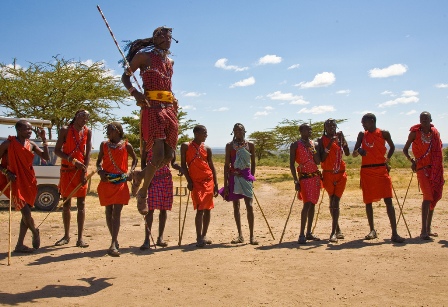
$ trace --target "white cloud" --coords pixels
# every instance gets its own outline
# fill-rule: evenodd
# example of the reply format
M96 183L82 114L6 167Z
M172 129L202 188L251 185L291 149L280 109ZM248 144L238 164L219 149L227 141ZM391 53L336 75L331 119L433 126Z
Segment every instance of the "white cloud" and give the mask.
M381 95L387 95L394 96L393 93L393 92L386 90L382 92Z
M334 83L336 79L335 80L335 75L331 72L322 72L324 73L317 74L312 81L308 82L299 82L301 83L294 85L304 89L308 88L321 87L326 87Z
M267 97L273 100L289 101L290 104L304 105L309 104L309 102L304 100L303 96L294 95L291 93L282 93L281 91L277 91L267 95Z
M404 97L408 97L415 96L419 95L419 93L415 91L411 90L405 90L407 91L402 91L402 96Z
M196 110L196 107L195 107L191 105L182 105L182 110Z
M438 88L448 88L448 84L436 84L435 87Z
M230 109L226 107L221 107L217 109L212 110L214 111L221 112L227 111Z
M257 118L262 116L266 116L270 113L266 111L259 111L254 114L254 118Z
M264 55L266 56L262 57L259 59L257 64L260 65L273 64L277 64L281 62L282 62L282 58L278 56L274 55Z
M393 100L386 101L386 102L379 104L379 107L382 108L400 104L404 104L415 103L419 101L419 98L415 96L407 97L401 96L403 97L399 97Z
M412 110L410 111L404 114L408 115L411 115L417 113L417 111L416 110Z
M257 100L262 100L265 98L261 95L259 95L254 98Z
M267 106L263 109L268 110L273 110L274 108L270 106Z
M299 68L300 66L300 64L296 64L292 65L287 68L288 70L295 69Z
M204 93L192 92L185 92L181 94L185 97L199 97L207 94Z
M335 93L337 94L348 94L346 95L350 94L351 91L347 89L348 90L340 90Z
M254 85L255 83L255 79L254 77L250 77L246 79L244 79L235 83L230 86L230 88L240 87L244 87Z
M225 70L233 70L238 72L240 71L244 71L250 69L247 67L240 67L233 65L227 65L228 58L222 58L216 61L214 66Z
M372 78L387 78L387 77L403 75L407 70L408 69L406 65L402 64L394 64L384 68L375 68L370 70L368 75Z
M302 113L317 114L321 114L329 112L333 112L336 110L333 106L327 105L323 105L321 106L317 106L310 108L303 108L296 113Z

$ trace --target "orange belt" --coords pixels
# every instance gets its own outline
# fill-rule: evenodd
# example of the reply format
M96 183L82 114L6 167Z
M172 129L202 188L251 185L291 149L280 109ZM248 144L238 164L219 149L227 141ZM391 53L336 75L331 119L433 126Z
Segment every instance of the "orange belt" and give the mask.
M167 103L173 103L174 99L172 92L168 91L146 91L145 93L146 97L150 100L161 101Z

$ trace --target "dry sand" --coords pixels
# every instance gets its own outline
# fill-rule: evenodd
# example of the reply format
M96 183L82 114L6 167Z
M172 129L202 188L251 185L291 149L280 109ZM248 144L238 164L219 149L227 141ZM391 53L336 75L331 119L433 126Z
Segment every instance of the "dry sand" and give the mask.
M0 226L3 230L0 240L0 304L8 305L97 306L120 306L177 305L181 306L208 305L226 306L231 305L295 305L436 306L447 305L448 273L448 233L446 192L436 211L432 229L440 234L431 242L419 240L421 196L418 192L416 177L412 182L404 207L406 221L412 235L410 239L402 218L399 224L399 233L407 238L405 244L395 244L390 242L390 229L384 203L374 203L375 224L380 238L364 242L363 237L369 232L359 185L358 170L350 170L348 188L341 201L340 224L346 238L333 245L328 240L331 224L326 194L320 208L320 213L315 232L323 240L302 245L297 244L301 203L295 200L282 244L278 244L293 198L293 183L278 180L290 171L285 168L261 167L256 170L259 179L255 185L255 192L276 239L271 237L259 208L255 207L255 233L261 245L240 244L236 246L229 243L237 234L231 204L217 197L209 231L213 244L201 249L195 248L194 212L190 202L181 246L178 247L179 197L175 197L174 209L169 213L165 234L169 247L140 251L144 233L144 221L137 211L135 198L122 211L122 225L119 237L121 257L114 258L107 255L110 239L104 217L104 209L100 207L96 193L98 177L92 182L92 192L87 196L85 235L90 247L83 249L75 247L76 237L76 211L72 211L71 243L60 248L52 245L63 236L61 212L52 213L41 227L41 249L30 255L12 254L11 266L7 266L8 234L8 210L0 210ZM409 183L410 171L402 169L392 171L393 183L401 204ZM14 246L17 238L20 213L12 212L12 241ZM242 210L243 231L248 242L248 228L244 206ZM39 224L48 213L33 211L34 220ZM155 214L154 237L157 236L158 216ZM182 197L182 218L185 210L186 197ZM31 236L28 232L25 243L31 246ZM218 165L218 173L222 175L222 165Z

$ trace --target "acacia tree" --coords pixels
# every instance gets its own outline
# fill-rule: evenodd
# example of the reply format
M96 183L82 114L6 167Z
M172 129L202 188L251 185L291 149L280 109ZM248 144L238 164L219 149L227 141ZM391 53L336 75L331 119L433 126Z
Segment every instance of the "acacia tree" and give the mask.
M313 131L313 138L315 139L322 136L324 127L324 121L315 122L299 120L291 120L285 119L279 123L272 131L275 136L275 141L276 147L280 150L286 150L289 148L290 144L296 141L300 138L299 127L302 123L309 123ZM346 121L346 119L336 119L336 123L341 123Z
M126 132L125 135L131 145L137 150L140 146L140 130L139 126L140 120L138 111L133 111L130 116L122 117L122 121L125 126L124 128ZM177 145L181 145L182 143L187 141L192 138L187 133L192 130L196 123L194 120L188 119L186 117L188 112L182 111L181 107L178 108L177 118L179 123L178 140Z
M254 143L255 147L255 154L259 162L262 158L267 156L270 151L273 151L277 149L276 145L276 141L274 133L270 131L255 131L249 135L249 139Z
M98 124L103 124L114 118L112 110L126 104L125 101L129 96L128 92L123 88L120 78L111 74L105 67L103 62L85 63L80 61L68 60L55 55L52 62L45 62L29 63L29 67L25 68L0 63L0 106L5 108L4 115L21 118L34 118L50 120L57 131L71 120L78 109L87 109L90 113L90 123L94 126ZM51 139L51 129L49 129L49 136Z

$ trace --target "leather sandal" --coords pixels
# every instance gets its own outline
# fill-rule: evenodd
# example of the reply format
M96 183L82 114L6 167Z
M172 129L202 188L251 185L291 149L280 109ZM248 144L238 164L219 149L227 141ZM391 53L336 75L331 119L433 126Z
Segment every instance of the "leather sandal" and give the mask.
M300 235L298 241L299 244L306 244L306 237L304 235Z
M241 236L239 236L237 237L231 241L231 244L235 244L244 243L244 238Z
M70 238L67 238L63 237L62 239L58 240L55 244L55 246L60 246L68 244L70 242Z
M311 233L307 233L306 236L306 240L316 241L320 241L320 238L316 236L313 233L309 232Z
M329 242L333 243L337 243L338 241L337 235L336 234L332 234L329 239Z
M76 247L84 248L89 247L89 244L85 242L82 240L78 240L76 243Z
M377 235L376 230L372 230L369 234L365 236L365 240L369 240L376 239L377 237Z

